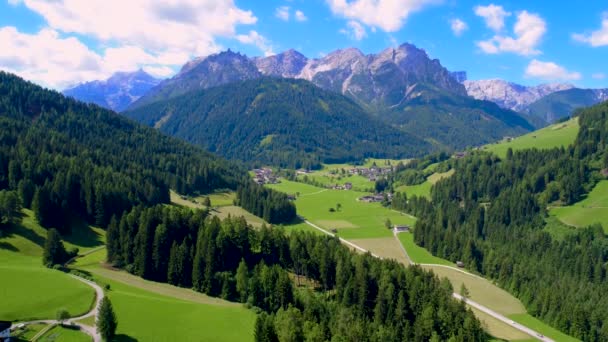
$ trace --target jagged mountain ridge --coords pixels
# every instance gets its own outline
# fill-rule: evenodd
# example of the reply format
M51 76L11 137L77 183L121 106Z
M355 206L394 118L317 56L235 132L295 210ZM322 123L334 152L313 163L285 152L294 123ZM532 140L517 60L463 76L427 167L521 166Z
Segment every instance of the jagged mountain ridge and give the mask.
M467 80L463 82L468 95L476 99L491 101L504 108L510 109L519 112L524 112L529 105L548 95L557 91L565 90L574 88L573 84L542 84L535 86L525 86L499 79L489 79L485 80Z
M141 69L134 72L115 72L108 80L87 82L71 88L64 90L63 94L84 102L94 103L108 109L111 109L118 112L123 110L149 91L152 88L161 82Z
M437 59L430 59L425 51L410 44L404 44L396 48L389 48L377 54L366 55L356 48L337 50L319 59L309 59L293 49L273 56L250 58L230 50L188 62L176 76L161 83L133 105L132 108L181 95L191 90L204 89L233 82L268 76L305 79L322 88L334 91L353 98L361 104L376 108L395 105L403 101L409 89L418 84L431 84L439 89L466 96L466 90Z

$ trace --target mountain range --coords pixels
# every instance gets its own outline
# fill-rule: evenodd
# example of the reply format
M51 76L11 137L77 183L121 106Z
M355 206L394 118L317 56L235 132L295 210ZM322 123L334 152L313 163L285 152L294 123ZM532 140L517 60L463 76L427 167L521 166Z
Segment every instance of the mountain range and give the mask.
M353 112L366 111L367 116L397 129L414 144L408 144L410 156L426 149L429 144L435 149L459 149L491 142L506 136L516 135L535 129L525 117L515 112L501 108L492 102L476 100L466 95L466 89L438 60L429 58L425 51L410 44L404 44L396 48L389 48L379 53L366 55L354 48L338 50L318 59L310 59L295 50L289 50L273 56L251 58L230 50L193 60L182 67L181 71L172 78L162 82L129 107L129 111L138 111L137 115L126 114L152 125L157 125L158 121L146 119L146 115L156 119L161 118L155 110L162 108L178 109L175 102L163 103L187 94L191 97L199 98L199 93L204 90L237 82L269 77L273 78L298 79L330 92L349 98L357 108ZM298 112L301 98L288 96L282 99L284 108L281 115ZM330 108L340 108L331 102L345 102L333 96L327 103ZM182 126L183 131L167 132L179 136L188 135L189 128ZM279 130L272 123L264 122L257 125L268 125L264 131ZM235 131L248 124L241 120L236 122ZM225 113L227 121L242 113ZM347 132L346 127L334 127L340 132ZM224 92L234 93L230 87L223 87ZM139 109L147 106L148 113L142 113ZM311 136L310 132L302 132L303 136ZM305 103L314 103L309 99L304 99ZM312 124L306 129L316 129ZM336 146L327 146L328 151ZM261 95L263 89L257 88ZM323 130L320 125L316 130ZM208 147L208 143L201 144Z
M429 153L432 145L423 139L399 130L369 114L353 101L339 94L319 88L304 80L263 77L256 79L236 82L193 92L167 100L157 101L123 113L128 117L159 129L164 133L178 137L226 157L263 165L273 165L292 168L318 168L323 163L340 163L360 160L367 157L388 158L401 158Z
M476 99L492 101L502 107L526 114L532 122L539 118L542 123L548 124L572 115L576 109L593 105L608 100L608 89L582 89L566 83L542 84L535 86L525 86L498 79L490 79L486 80L463 80L468 95Z
M103 106L109 107L139 121L233 159L290 165L318 166L322 162L351 160L372 156L408 157L433 150L454 150L483 144L524 133L571 114L577 106L597 103L607 95L602 91L582 91L569 84L551 84L528 87L500 80L467 81L465 72L450 72L436 59L431 59L424 50L408 43L373 54L365 54L355 48L337 50L319 58L310 59L293 49L268 57L251 57L229 50L191 60L173 77L159 82L142 71L132 74L118 73L105 82L92 82L70 90L66 94L85 100L87 96ZM343 142L318 135L341 137Z
M63 94L85 102L94 103L105 108L119 112L124 110L135 101L144 95L161 81L155 78L142 70L132 72L118 72L114 74L106 80L87 82L65 90L64 89Z

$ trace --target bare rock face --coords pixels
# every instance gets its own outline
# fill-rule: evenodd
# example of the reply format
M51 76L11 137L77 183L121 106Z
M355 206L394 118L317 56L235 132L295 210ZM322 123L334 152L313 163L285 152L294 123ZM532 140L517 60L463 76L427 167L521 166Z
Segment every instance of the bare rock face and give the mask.
M498 79L490 79L488 80L479 80L475 81L469 80L463 82L468 95L480 100L488 100L496 103L501 107L520 112L525 111L529 105L546 96L555 92L575 88L570 84L544 84L530 87L517 84Z
M273 56L262 58L257 57L253 59L258 69L262 74L288 78L294 78L302 71L308 60L304 55L295 50L291 49L284 52Z

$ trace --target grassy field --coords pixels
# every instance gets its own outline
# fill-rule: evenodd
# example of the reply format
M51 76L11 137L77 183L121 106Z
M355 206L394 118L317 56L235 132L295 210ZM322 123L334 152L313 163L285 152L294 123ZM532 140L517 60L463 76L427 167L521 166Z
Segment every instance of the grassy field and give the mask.
M533 329L548 337L560 342L574 342L579 340L563 333L545 324L541 321L537 319L526 313L522 314L514 314L507 316L517 322Z
M31 211L25 210L22 224L13 226L7 231L7 235L0 239L0 278L2 282L0 289L0 320L24 320L44 318L54 318L58 309L65 309L73 316L87 312L93 303L94 291L88 286L72 278L63 272L43 267L41 258L46 234L46 230L39 226L36 222ZM80 227L88 230L82 233L72 235L67 239L72 243L66 243L66 247L77 247L81 250L88 250L98 246L104 240L103 231L94 228Z
M405 255L402 248L397 240L393 237L388 237L384 238L362 239L355 239L350 241L357 245L362 247L367 250L374 251L375 254L384 259L393 259L406 265L409 265L409 262Z
M564 146L565 147L574 142L579 129L578 119L576 118L566 122L555 124L513 139L509 143L507 140L485 146L481 149L492 152L501 157L505 157L508 149L512 147L513 151L530 148L547 149Z
M333 174L325 169L320 171L316 171L305 175L298 175L298 180L303 181L305 177L318 183L324 186L329 186L337 184L342 185L348 182L352 183L354 190L361 191L370 191L374 189L375 183L370 181L366 178L362 176L358 175L354 175L348 174L344 175L338 174Z
M457 293L463 283L470 292L470 298L475 301L503 315L517 314L526 312L525 308L521 302L506 291L501 289L487 280L483 278L451 268L435 266L424 266L424 268L432 270L439 276L448 278L452 284Z
M570 206L551 208L550 215L555 217L567 225L578 227L584 227L596 223L601 223L605 231L608 233L608 180L604 180L599 182L595 187L588 195L585 199Z
M265 222L264 220L248 212L240 207L233 205L235 193L215 193L210 196L212 207L210 214L218 216L221 220L229 216L235 217L244 217L248 223L255 227L261 227ZM195 209L205 209L205 206L201 205L204 196L196 198L196 202L186 198L186 199L174 192L172 190L170 194L172 203L183 207L187 207Z
M444 259L434 256L425 249L415 244L413 240L413 233L401 233L397 235L399 240L402 244L407 252L409 257L414 263L431 264L437 264L451 266L455 266L454 264Z
M93 339L88 335L76 329L73 329L56 325L44 334L44 335L37 339L37 341L42 342L55 342L53 341L62 342L89 342Z
M324 189L301 183L283 180L280 184L268 185L272 188L290 194L301 193L295 202L299 214L315 224L327 230L336 229L339 236L348 239L362 239L386 237L391 237L391 231L385 227L386 220L390 219L393 224L407 224L412 225L416 222L413 217L384 208L380 203L369 203L358 201L359 197L366 195L366 193L354 191ZM338 203L342 207L337 211ZM335 212L330 212L330 208L334 208Z
M451 170L442 173L436 172L427 177L426 181L420 184L414 185L403 185L396 188L395 191L400 192L405 192L409 196L414 196L430 198L431 187L440 180L444 178L449 177L455 172L452 168ZM438 164L432 164L433 166Z
M494 337L501 340L518 341L524 341L528 340L535 341L537 340L533 339L528 335L512 327L481 311L474 308L470 308L475 314L475 315L481 322L484 329L488 332Z
M188 289L147 281L124 272L106 269L99 266L99 261L105 257L105 251L101 250L78 260L74 267L90 272L99 283L110 285L109 297L112 301L119 323L117 331L119 341L131 341L135 340L148 341L253 341L254 312L241 305L206 296Z

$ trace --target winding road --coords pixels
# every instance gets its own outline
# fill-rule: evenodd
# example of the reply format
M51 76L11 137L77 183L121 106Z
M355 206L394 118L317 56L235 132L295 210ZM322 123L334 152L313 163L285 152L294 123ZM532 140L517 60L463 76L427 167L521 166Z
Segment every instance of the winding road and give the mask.
M459 300L463 300L466 304L479 310L512 327L534 338L544 342L555 342L554 340L545 336L540 333L514 321L489 308L462 296L457 293L453 293L453 297ZM363 253L370 252L372 256L382 259L378 255L374 254L367 250L355 244L340 237L338 237L341 242ZM322 228L307 220L303 217L299 216L306 224L330 236L336 236L336 235ZM437 266L449 268L470 275L478 277L478 276L454 267L444 265L426 264L417 264L423 266ZM405 248L400 244L410 264L417 265L410 258Z
M91 336L94 342L101 342L102 340L101 335L96 331L96 327L83 324L76 321L91 317L97 317L101 301L104 296L104 291L100 286L93 282L78 276L71 274L68 275L88 285L94 289L96 294L95 304L90 311L80 316L70 318L63 321L63 324L69 326L78 327L83 332ZM20 326L21 324L25 325L34 324L48 324L49 328L41 330L32 340L34 341L45 333L53 325L61 324L59 320L33 320L35 321L18 322L13 325L15 327Z

